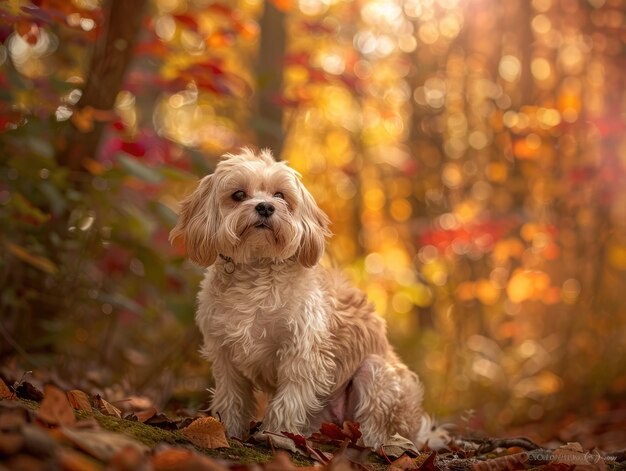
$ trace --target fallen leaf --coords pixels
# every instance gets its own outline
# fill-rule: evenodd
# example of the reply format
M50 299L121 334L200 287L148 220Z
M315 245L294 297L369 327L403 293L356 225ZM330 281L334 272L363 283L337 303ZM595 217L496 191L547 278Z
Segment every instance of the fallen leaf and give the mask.
M477 461L472 466L472 470L477 471L511 471L525 468L525 464L529 458L528 453L523 452L511 455L508 455L484 461Z
M398 458L407 452L412 453L416 456L419 455L419 452L413 443L413 442L402 436L397 433L384 442L381 447L381 451L387 456L395 459Z
M148 463L148 459L146 453L133 446L127 446L116 452L108 464L110 468L116 471L138 471L150 469Z
M400 457L392 462L389 467L387 471L395 471L402 470L400 471L409 470L416 470L420 468L414 459L405 454Z
M25 424L26 424L29 416L29 411L21 407L10 408L4 407L0 410L0 431L12 432L17 431ZM12 401L11 404L15 404Z
M76 418L65 393L61 389L51 384L44 386L44 397L37 415L39 420L49 425L70 425L76 422Z
M555 462L576 466L577 471L606 471L606 464L600 455L589 451L585 452L581 444L577 442L573 442L562 446L552 452L552 458Z
M72 408L76 410L80 410L88 412L92 412L92 407L90 403L88 395L84 392L80 390L72 390L67 392L67 397Z
M171 431L178 429L177 423L165 415L166 414L158 413L147 419L144 423L148 425Z
M9 470L47 471L49 469L50 469L47 463L34 457L27 455L23 454L19 454L14 456L7 460L2 462L3 467Z
M306 442L306 438L303 436L298 434L294 434L289 432L282 432L283 435L288 438L292 440L296 447L308 451L308 446Z
M11 455L16 453L21 450L24 444L24 438L18 433L12 432L14 433L0 433L0 455Z
M108 462L121 450L127 447L134 447L141 453L145 453L149 450L146 446L127 436L121 434L98 430L82 429L63 427L61 432L65 438L69 440L78 448L101 461Z
M29 424L25 424L19 429L25 441L25 448L28 450L29 454L44 457L54 456L60 447L59 443L54 439L53 435L40 426Z
M18 385L14 387L17 396L23 399L31 400L37 402L41 402L44 397L44 393L39 390L39 389L29 382L25 381L21 381Z
M134 413L134 414L138 421L143 423L157 414L157 412L156 408L152 407L151 408L143 411L139 411Z
M5 399L15 399L15 395L10 389L4 382L0 377L0 398Z
M182 433L189 441L198 446L211 449L216 448L229 447L228 441L226 439L224 427L219 421L212 417L207 417L196 420L187 427L181 430Z
M154 471L228 471L228 469L212 459L189 450L178 448L167 448L156 453L152 458L151 463Z
M65 471L100 471L104 468L102 465L90 459L85 455L79 452L66 448L62 448L57 455L57 459L61 469Z
M98 394L94 396L94 402L96 407L102 414L119 418L123 418L120 410L105 400Z

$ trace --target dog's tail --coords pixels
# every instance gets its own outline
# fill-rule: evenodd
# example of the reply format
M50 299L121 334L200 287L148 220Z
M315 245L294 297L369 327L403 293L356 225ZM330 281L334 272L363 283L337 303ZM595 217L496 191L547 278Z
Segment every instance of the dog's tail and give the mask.
M419 451L426 446L433 450L439 450L447 448L451 442L452 438L448 429L452 426L449 424L437 424L435 420L428 414L424 413L421 420L421 424L415 441L415 445Z

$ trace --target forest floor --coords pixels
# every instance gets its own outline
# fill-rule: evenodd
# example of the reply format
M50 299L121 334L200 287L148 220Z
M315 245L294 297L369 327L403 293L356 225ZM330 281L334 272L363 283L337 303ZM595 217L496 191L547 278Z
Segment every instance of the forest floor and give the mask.
M353 470L494 471L511 471L519 469L533 469L544 471L626 471L626 452L622 450L609 453L596 449L585 449L577 442L550 448L540 446L525 438L511 438L501 439L454 437L447 450L433 451L427 448L418 452L402 441L374 450L361 446L358 424L345 423L343 427L325 423L319 432L307 437L285 434L298 453L276 449L269 443L227 439L219 421L201 412L194 417L170 418L153 408L124 412L98 395L90 396L79 390L64 391L51 383L40 389L27 381L7 382L0 379L0 471L13 470L116 471L149 470L162 471L293 470L298 469L344 471Z

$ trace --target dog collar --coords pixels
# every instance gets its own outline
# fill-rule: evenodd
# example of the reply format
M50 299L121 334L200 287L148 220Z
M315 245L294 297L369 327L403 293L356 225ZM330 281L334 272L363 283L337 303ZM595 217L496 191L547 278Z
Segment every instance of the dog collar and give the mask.
M235 264L231 258L227 256L220 254L219 253L220 258L225 261L224 267L224 271L228 274L232 274L235 270Z

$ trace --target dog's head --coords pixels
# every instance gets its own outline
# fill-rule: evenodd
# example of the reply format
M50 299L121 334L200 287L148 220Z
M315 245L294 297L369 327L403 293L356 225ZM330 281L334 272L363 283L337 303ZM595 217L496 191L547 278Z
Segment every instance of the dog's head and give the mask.
M183 201L179 220L170 234L170 241L182 236L189 256L192 260L205 267L213 264L219 254L236 262L246 263L261 259L285 260L295 256L302 265L310 267L316 264L323 253L325 237L329 235L328 219L299 179L299 174L284 162L276 162L268 149L257 154L245 148L238 154L226 154L218 164L214 173L203 178L195 191Z

